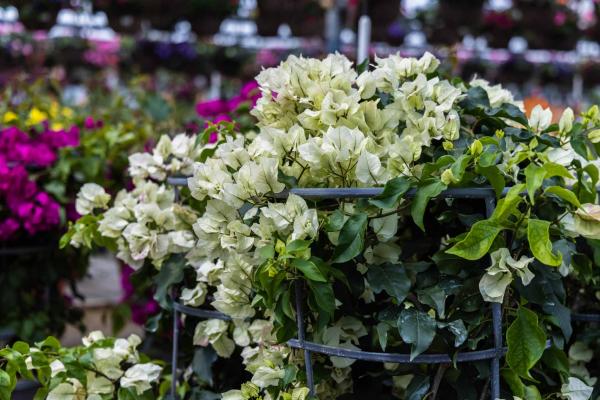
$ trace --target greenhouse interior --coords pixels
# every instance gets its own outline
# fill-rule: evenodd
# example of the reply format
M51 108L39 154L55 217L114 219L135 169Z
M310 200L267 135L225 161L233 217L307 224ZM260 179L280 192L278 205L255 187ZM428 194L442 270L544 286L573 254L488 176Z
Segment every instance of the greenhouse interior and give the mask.
M365 400L600 400L600 0L0 0L0 400Z

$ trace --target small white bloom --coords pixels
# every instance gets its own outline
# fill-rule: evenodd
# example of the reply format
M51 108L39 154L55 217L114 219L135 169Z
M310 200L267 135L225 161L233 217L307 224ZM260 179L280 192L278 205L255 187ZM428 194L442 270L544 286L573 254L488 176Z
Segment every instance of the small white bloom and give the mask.
M138 395L141 395L148 390L152 388L151 384L157 382L163 367L150 363L145 363L143 364L136 364L128 369L120 380L121 386L126 388L133 387Z
M550 126L552 119L552 112L549 108L543 109L541 105L536 105L533 109L529 118L529 127L536 132L542 132Z
M85 183L82 187L77 195L76 204L76 209L79 214L84 215L89 214L96 208L106 209L111 197L105 191L100 185L93 183Z

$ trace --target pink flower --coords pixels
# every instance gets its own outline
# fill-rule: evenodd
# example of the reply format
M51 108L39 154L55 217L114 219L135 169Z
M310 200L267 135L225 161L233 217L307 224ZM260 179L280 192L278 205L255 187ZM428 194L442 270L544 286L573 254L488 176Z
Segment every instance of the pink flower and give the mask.
M13 236L18 230L20 226L18 221L11 217L10 217L0 222L0 240L2 241L7 240L13 237Z
M559 11L554 15L554 22L556 26L560 26L564 25L567 19L567 16L565 12Z
M241 97L252 101L252 106L254 106L261 95L258 84L255 80L253 80L246 83L242 88L240 92Z

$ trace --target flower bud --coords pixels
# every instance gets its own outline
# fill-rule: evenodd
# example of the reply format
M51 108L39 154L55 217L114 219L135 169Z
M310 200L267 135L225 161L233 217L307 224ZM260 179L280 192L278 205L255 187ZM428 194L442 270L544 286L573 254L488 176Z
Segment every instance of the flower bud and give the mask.
M447 184L445 185L450 185L450 184L455 182L456 180L451 169L447 169L442 173L441 178L442 183Z
M567 107L563 112L563 113L559 121L559 131L563 133L570 132L572 128L574 120L574 115L573 110L569 107Z
M483 146L479 140L475 140L471 145L470 147L470 151L472 155L477 155L481 154L483 150Z

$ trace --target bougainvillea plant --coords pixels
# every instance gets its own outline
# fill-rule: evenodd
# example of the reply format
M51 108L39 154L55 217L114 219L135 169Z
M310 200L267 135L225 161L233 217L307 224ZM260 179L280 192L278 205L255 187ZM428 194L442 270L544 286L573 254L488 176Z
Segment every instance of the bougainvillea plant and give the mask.
M11 400L18 378L35 380L41 384L35 395L35 399L65 400L70 399L86 399L91 400L114 399L156 399L158 391L157 384L163 367L155 362L151 362L147 356L138 352L137 348L142 340L136 335L131 335L126 339L105 338L101 332L95 331L82 339L83 345L64 349L56 338L50 337L32 347L24 342L16 342L11 346L0 350L0 400Z
M481 80L448 80L437 72L439 61L429 53L418 59L393 56L376 60L369 70L357 71L344 56L334 54L320 60L292 56L277 67L263 70L257 78L261 96L252 112L259 122L257 135L240 135L229 129L217 129L217 142L209 143L209 131L197 138L181 135L161 138L153 152L131 155L129 170L136 188L118 193L107 210L107 193L98 185L84 185L77 203L85 216L72 226L62 243L78 246L104 245L115 250L119 258L144 271L155 270L156 298L167 310L173 300L194 307L213 308L231 317L232 321L185 319L184 331L193 336L193 343L213 353L196 353L185 385L210 386L228 400L309 398L302 352L290 348L285 342L297 336L294 286L301 285L308 341L349 349L410 354L411 359L426 352L450 354L493 347L490 304L502 304L503 333L508 349L502 368L502 397L513 399L594 399L598 397L598 332L571 323L570 312L598 310L600 211L597 195L600 112L596 106L576 117L568 108L555 125L550 111L537 106L528 118L510 92ZM491 380L488 362L437 365L372 363L314 354L315 398L477 399L486 397ZM306 199L286 191L293 188L351 188L382 187L382 193L370 199ZM463 187L492 189L498 198L494 213L487 217L481 200L440 198L445 189ZM228 357L242 360L248 380L235 389L211 365ZM190 176L177 198L167 176ZM178 288L178 296L170 299L171 288Z

